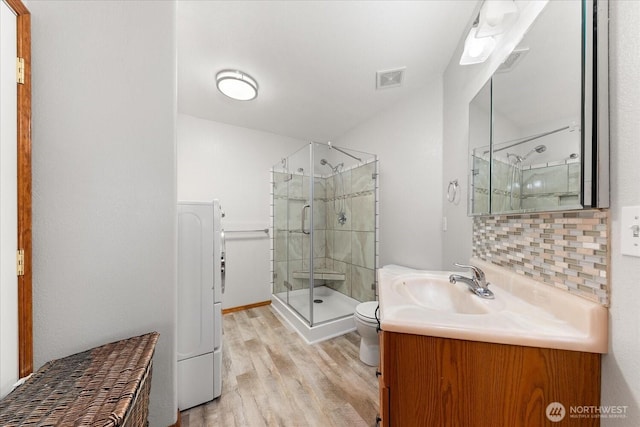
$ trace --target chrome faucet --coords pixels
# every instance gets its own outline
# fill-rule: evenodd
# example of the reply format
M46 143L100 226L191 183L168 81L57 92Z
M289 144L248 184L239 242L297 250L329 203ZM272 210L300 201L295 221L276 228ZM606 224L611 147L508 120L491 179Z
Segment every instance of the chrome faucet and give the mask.
M494 299L494 293L488 289L489 283L486 282L485 274L480 268L470 265L463 265L457 263L453 264L458 267L472 269L472 277L470 278L452 273L449 277L450 283L454 284L459 281L466 284L471 292L482 298L490 299Z

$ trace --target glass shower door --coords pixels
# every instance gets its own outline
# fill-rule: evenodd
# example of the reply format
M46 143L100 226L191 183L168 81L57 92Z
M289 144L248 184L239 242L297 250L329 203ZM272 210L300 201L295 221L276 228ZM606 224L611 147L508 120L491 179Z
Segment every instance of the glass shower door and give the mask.
M311 145L307 145L285 158L273 168L274 196L274 230L275 236L274 259L274 294L289 305L293 309L308 323L312 324L312 308L311 304L312 288L310 277L313 261L310 256L313 233L312 188L312 174L310 168Z

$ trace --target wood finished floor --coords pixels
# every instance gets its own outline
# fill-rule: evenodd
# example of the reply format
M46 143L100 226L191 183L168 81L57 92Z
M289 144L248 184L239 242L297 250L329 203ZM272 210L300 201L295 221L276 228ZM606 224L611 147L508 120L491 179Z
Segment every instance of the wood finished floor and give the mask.
M212 402L181 412L181 427L194 427L211 426L230 427L289 426L293 427L330 426L343 427L374 426L378 408L378 392L375 368L364 365L359 359L359 335L355 332L313 345L306 344L297 333L284 324L269 306L265 306L223 315L223 384L221 397Z

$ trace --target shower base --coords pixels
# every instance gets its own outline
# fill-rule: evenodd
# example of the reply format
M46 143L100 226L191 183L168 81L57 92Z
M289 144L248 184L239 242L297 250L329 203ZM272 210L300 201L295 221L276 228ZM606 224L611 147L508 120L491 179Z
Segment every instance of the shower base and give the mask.
M332 289L324 286L314 288L314 299L322 300L322 303L313 303L314 326L310 327L307 322L298 312L309 313L309 289L301 289L289 292L289 302L295 309L286 304L288 294L284 292L272 295L272 306L276 311L307 343L312 344L351 332L356 329L353 315L356 307L360 302Z

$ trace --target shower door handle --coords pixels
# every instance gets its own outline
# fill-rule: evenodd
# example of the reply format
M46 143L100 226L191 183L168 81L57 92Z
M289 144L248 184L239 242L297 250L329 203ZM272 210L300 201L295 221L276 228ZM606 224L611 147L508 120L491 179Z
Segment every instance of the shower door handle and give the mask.
M310 204L305 204L302 209L301 214L301 229L302 233L306 234L310 234L310 231L305 231L305 225L306 211L304 211L308 208L310 208Z

